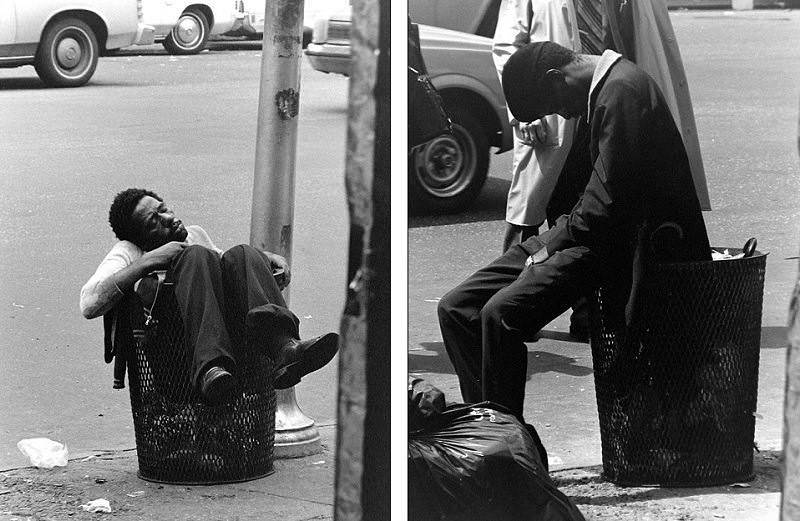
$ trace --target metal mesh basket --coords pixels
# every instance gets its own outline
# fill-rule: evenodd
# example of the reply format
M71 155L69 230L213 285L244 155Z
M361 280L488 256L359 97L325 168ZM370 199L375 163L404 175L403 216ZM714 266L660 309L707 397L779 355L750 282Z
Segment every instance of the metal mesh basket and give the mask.
M622 485L709 486L752 479L754 436L763 291L766 255L757 252L754 256L740 259L655 265L642 291L642 315L645 326L636 334L625 330L621 299L602 289L597 291L593 304L591 342L601 437L604 478Z
M218 406L207 405L201 399L192 381L192 353L183 340L183 327L171 287L166 285L152 313L158 324L143 331L142 306L133 306L134 351L129 357L128 365L130 394L139 466L138 476L149 481L177 484L213 484L239 482L261 477L273 473L276 397L272 382L272 362L264 353L242 352L239 356L236 375L238 388L229 401Z

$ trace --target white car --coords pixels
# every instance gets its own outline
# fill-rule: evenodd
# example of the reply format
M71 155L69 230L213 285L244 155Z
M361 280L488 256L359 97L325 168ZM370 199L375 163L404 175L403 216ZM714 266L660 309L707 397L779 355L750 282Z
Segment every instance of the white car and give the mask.
M421 50L429 78L443 99L445 108L453 123L453 134L445 134L410 151L408 177L409 209L413 211L453 212L461 210L470 204L479 193L487 178L490 149L495 148L498 153L512 149L513 140L502 90L492 57L492 40L484 35L494 33L498 0L441 0L437 4L441 9L424 10L430 2L414 0L408 5L412 10L418 4L420 17L437 15L436 23L445 23L442 11L445 6L453 7L449 20L481 35L419 24ZM321 71L350 75L350 15L345 13L320 21L315 25L311 43L306 50L306 55L313 67ZM472 17L460 10L473 7Z
M155 40L160 41L168 52L181 55L196 54L204 49L210 36L226 34L240 29L244 16L243 0L139 0L142 9L143 21L155 28Z
M153 29L142 22L140 0L0 0L0 67L34 66L39 76L49 87L73 87L85 84L94 74L100 54L131 45L153 43Z
M435 27L419 25L421 50L430 80L441 96L446 110L453 123L453 134L444 134L425 144L414 149L409 156L409 205L411 209L445 212L459 211L469 205L477 196L486 180L489 167L489 153L493 146L498 154L513 147L513 132L509 123L503 92L494 64L491 50L492 40L481 36Z

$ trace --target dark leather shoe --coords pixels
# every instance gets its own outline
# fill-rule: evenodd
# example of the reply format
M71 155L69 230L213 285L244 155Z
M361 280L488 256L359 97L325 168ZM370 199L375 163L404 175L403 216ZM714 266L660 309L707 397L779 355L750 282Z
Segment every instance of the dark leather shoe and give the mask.
M301 341L293 338L279 350L275 360L274 379L274 389L285 389L296 385L302 377L325 366L334 356L338 350L339 335L335 333L328 333L315 338Z
M235 381L232 374L223 368L218 366L211 366L203 375L201 379L200 390L202 395L207 402L212 405L219 405L226 402L233 392L235 385Z

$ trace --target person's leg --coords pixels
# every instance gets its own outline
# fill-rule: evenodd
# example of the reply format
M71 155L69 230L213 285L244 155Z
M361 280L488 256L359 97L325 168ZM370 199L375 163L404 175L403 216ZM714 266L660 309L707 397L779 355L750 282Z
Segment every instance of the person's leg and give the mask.
M564 311L582 294L597 281L597 258L585 248L571 248L553 254L546 261L526 267L516 280L493 295L481 310L482 358L481 375L483 399L499 403L507 407L522 420L523 404L527 374L527 349L522 340L536 332Z
M219 365L230 369L235 364L231 355L231 340L226 327L225 320L224 300L220 297L224 296L219 257L216 253L204 247L195 245L187 247L176 257L167 273L166 282L174 282L174 293L184 328L185 341L193 350L193 363L192 372L193 380L199 387L201 378L210 366Z
M513 245L500 257L490 264L475 273L441 298L437 309L440 328L445 348L458 376L463 400L468 403L483 401L481 378L481 368L482 360L480 311L488 300L497 292L514 281L522 269L528 253L518 245Z
M245 327L247 315L249 311L260 307L264 312L275 316L273 328L268 337L277 341L266 346L273 355L279 346L276 342L280 340L284 342L286 338L299 338L299 319L287 308L285 300L272 273L272 269L265 255L249 245L237 245L226 251L221 258L222 277L225 293L229 329L237 344L244 345L246 341Z
M570 321L569 332L573 339L583 342L587 342L590 336L589 325L589 314L590 304L589 297L585 294L580 296L572 305L572 311L570 317Z
M265 349L274 362L274 385L276 389L283 389L296 385L303 376L324 366L332 359L338 350L338 334L330 333L302 341L299 336L299 318L289 310L272 273L272 269L265 255L248 245L239 245L225 252L221 260L226 297L231 304L228 321L237 332L236 337L246 349Z
M511 246L523 242L529 238L529 237L538 235L541 224L534 226L528 226L513 224L509 222L506 222L506 229L503 241L503 252L506 252Z

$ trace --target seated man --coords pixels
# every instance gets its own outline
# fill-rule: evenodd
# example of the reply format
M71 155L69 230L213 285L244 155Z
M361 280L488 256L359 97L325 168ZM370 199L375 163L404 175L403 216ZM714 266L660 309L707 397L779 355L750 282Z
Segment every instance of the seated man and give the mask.
M493 401L506 406L522 420L527 368L527 350L523 341L565 311L577 298L601 284L611 289L624 307L626 326L637 327L637 290L650 262L710 260L710 247L681 136L659 89L649 76L614 51L607 50L600 56L578 54L552 42L538 42L526 45L511 56L504 68L502 82L510 112L520 121L529 122L554 113L566 118L588 117L592 172L583 194L570 213L559 218L553 228L512 248L445 295L437 307L445 347L458 375L465 402Z
M104 315L127 293L133 291L135 283L154 270L167 270L166 280L174 283L175 297L183 323L185 339L193 349L193 380L206 400L212 403L221 403L233 389L236 360L232 347L242 342L248 349L266 349L273 361L275 389L292 387L305 375L322 367L330 361L338 350L338 335L332 332L307 341L299 341L299 320L287 307L273 273L275 269L284 269L283 286L289 283L289 270L285 259L279 255L258 251L248 245L240 245L224 252L215 246L206 232L197 225L184 226L157 194L147 190L131 188L117 194L110 208L109 221L118 240L81 291L80 305L82 314L89 319Z

